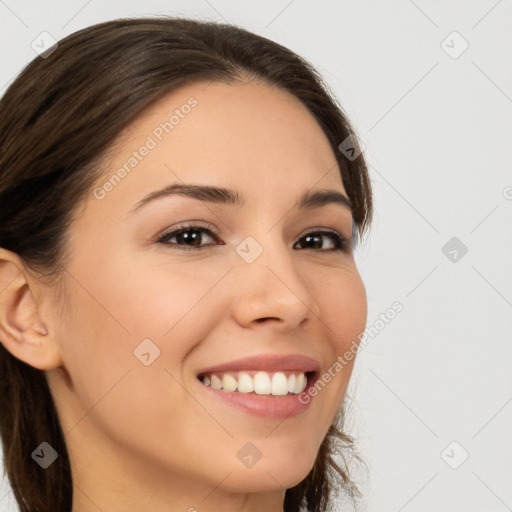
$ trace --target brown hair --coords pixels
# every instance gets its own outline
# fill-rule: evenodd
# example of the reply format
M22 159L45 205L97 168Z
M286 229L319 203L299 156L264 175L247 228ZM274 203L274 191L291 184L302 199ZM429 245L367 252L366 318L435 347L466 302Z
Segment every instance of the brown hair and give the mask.
M102 171L101 163L118 138L121 128L125 127L151 103L183 85L201 81L218 81L228 83L238 80L256 79L288 91L305 105L323 129L336 157L343 183L353 207L354 219L359 236L366 231L372 216L372 198L370 182L362 154L355 158L345 158L337 146L351 135L355 135L342 110L320 76L308 62L285 47L237 26L182 18L153 17L109 21L80 30L61 40L52 54L36 58L27 65L0 100L0 246L17 254L28 267L57 287L66 266L66 241L71 223ZM44 372L17 359L0 343L0 430L4 455L4 466L21 512L70 511L73 499L72 475L64 436ZM353 499L361 493L348 475L347 456L349 452L362 462L354 449L354 440L343 432L345 406L345 401L321 445L313 468L303 481L286 492L284 511L296 512L301 505L314 512L328 510L331 496L338 487ZM43 472L31 458L31 454L42 441L47 441L59 454L58 460ZM342 458L343 468L335 462L336 454Z

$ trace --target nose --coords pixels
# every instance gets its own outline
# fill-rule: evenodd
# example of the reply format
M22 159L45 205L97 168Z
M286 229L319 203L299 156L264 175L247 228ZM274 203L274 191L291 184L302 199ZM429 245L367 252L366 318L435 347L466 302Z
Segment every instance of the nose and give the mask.
M307 284L308 280L297 272L297 265L294 265L294 249L285 246L283 242L269 239L259 257L253 263L248 263L241 258L237 260L233 274L236 289L233 312L236 321L243 327L265 323L271 325L274 329L284 332L292 330L308 320L319 318L320 309Z

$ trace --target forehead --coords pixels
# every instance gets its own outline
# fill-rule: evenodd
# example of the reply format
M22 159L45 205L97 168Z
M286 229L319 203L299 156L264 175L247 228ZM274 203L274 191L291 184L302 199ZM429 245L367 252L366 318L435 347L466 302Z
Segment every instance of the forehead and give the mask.
M97 183L100 187L113 177L104 204L113 202L127 211L146 193L169 183L191 182L217 186L224 186L243 191L249 202L282 198L301 195L307 187L334 188L344 191L335 156L326 137L315 118L299 100L287 91L257 81L232 84L200 82L184 86L160 99L149 107L132 123L115 144L105 171Z

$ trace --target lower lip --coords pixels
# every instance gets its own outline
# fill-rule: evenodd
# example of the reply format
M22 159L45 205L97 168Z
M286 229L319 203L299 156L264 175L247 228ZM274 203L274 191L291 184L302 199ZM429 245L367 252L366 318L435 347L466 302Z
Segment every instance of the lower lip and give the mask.
M305 390L301 394L277 396L271 395L260 395L252 393L229 392L206 386L198 380L198 384L208 393L213 397L244 412L258 417L274 419L285 419L294 417L306 411L310 404L313 398L308 392L312 386L313 387L316 380L316 374L308 378L308 384ZM299 399L300 395L304 397L308 394L306 401L303 397L302 401L308 403L302 403Z

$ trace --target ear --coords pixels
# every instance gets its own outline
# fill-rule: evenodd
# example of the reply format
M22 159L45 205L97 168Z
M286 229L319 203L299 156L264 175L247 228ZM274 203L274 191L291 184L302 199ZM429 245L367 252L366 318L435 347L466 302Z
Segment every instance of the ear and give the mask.
M18 255L0 247L0 341L9 352L18 359L33 367L43 370L48 370L56 368L62 364L61 354L59 349L41 316L41 308L36 299L35 287L39 284L34 280L30 279L28 271Z

